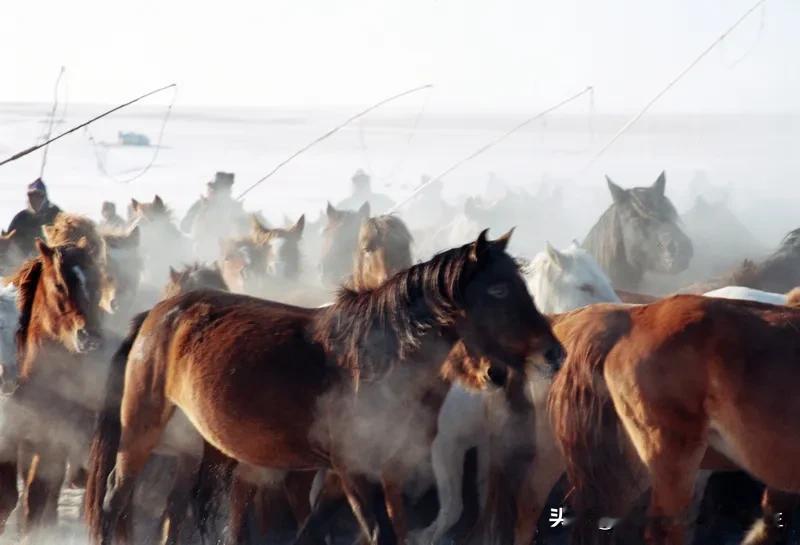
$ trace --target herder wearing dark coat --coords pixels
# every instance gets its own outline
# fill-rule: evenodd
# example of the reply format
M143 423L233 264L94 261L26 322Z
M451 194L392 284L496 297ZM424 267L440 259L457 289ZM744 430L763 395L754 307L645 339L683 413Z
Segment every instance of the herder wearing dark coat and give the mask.
M32 255L35 250L35 238L43 236L42 227L53 223L57 215L61 212L60 208L49 201L46 187L41 178L38 178L28 186L27 196L29 205L27 209L21 211L13 217L7 232L16 231L14 241L22 255L27 256Z

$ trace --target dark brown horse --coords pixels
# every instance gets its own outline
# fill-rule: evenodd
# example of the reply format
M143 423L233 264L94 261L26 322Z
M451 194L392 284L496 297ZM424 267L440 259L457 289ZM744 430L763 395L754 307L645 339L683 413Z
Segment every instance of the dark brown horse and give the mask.
M663 171L652 186L623 189L607 178L607 183L614 202L603 214L584 240L583 245L595 258L610 278L615 288L633 291L639 290L645 272L675 274L687 268L693 253L691 241L681 230L676 210L665 194L666 179Z
M356 211L338 210L328 203L326 212L327 223L323 233L323 240L321 262L321 271L323 283L337 286L346 281L351 273L353 264L353 257L357 250L359 233L362 223L370 217L370 204L366 202Z
M65 474L67 460L79 460L86 454L82 447L88 444L88 430L91 426L93 411L101 405L94 385L103 372L92 354L101 345L101 313L99 308L102 273L88 241L84 237L76 243L51 247L39 240L35 243L40 255L27 261L11 279L18 290L19 324L17 335L19 370L18 386L5 406L4 434L8 451L3 466L10 468L16 464L16 445L31 455L23 461L26 468L22 528L26 534L55 523L57 501ZM16 483L13 479L13 493L4 486L1 497L12 498L16 491ZM9 513L3 511L0 518L4 524Z
M290 470L329 468L336 470L362 527L370 536L382 503L369 481L405 442L400 432L385 444L375 440L373 424L391 425L399 432L415 396L437 378L449 350L461 339L469 352L487 358L495 367L521 369L532 353L557 369L563 353L546 320L536 310L514 260L505 253L508 237L489 242L483 232L475 242L447 251L394 277L378 289L360 293L344 290L333 305L322 309L305 309L219 292L194 292L159 303L134 330L113 359L106 409L101 416L93 446L89 488L93 501L87 508L93 538L107 544L128 504L136 477L178 406L210 444L234 460L256 466ZM381 516L380 541L390 540L392 532ZM113 468L114 475L106 495L106 484ZM380 397L391 391L402 396ZM379 399L381 406L366 402ZM413 427L413 417L404 427Z

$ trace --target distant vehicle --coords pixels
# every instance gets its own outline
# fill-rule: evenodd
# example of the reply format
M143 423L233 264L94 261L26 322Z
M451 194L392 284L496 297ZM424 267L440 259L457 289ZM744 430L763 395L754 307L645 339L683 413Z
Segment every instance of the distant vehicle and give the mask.
M149 138L145 135L138 133L132 132L128 132L118 131L118 140L120 145L133 146L150 146L150 142Z

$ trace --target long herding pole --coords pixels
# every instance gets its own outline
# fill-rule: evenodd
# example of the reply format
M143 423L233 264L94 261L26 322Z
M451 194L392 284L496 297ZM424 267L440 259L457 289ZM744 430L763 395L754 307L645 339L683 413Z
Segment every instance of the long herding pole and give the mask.
M65 66L62 65L55 84L53 106L50 115L48 130L44 140L49 140L51 136L55 120L55 116L58 105L58 93L61 80L65 72ZM43 177L47 159L49 147L45 146L43 154L39 178Z
M389 210L387 214L393 213L409 202L429 185L443 178L464 164L482 154L534 121L552 112L577 99L587 93L591 92L593 88L590 85L583 90L540 112L534 116L527 119L511 129L499 137L479 148L469 155L418 187L409 195Z
M0 163L1 166L21 158L39 149L48 145L53 142L108 115L143 99L175 86L178 84L173 83L140 96L134 99L109 110L54 137L49 139L45 142L26 149L8 158Z
M749 9L730 27L717 38L659 92L631 119L616 133L610 139L588 162L584 169L590 166L602 155L628 130L665 94L702 60L707 55L759 7L767 2L767 0L759 0Z
M343 122L303 147L278 164L273 169L260 179L255 182L242 192L236 199L241 200L253 189L268 179L284 166L298 156L317 144L328 138L354 121L376 109L388 103L403 97L422 90L432 88L432 84L422 85L392 96L379 102L352 116Z

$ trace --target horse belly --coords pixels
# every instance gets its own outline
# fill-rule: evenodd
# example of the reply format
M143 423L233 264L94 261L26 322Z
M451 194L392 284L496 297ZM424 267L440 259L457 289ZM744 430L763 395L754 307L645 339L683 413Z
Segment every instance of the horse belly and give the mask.
M793 491L800 491L800 434L780 434L766 428L744 430L725 425L712 419L708 438L709 446L738 466L769 486L780 490Z
M286 470L313 469L327 466L327 460L321 447L312 441L315 418L315 402L314 389L311 384L305 391L294 388L280 380L270 381L259 382L265 386L255 389L229 387L218 389L211 385L195 387L175 401L194 426L207 441L229 457L251 465Z

